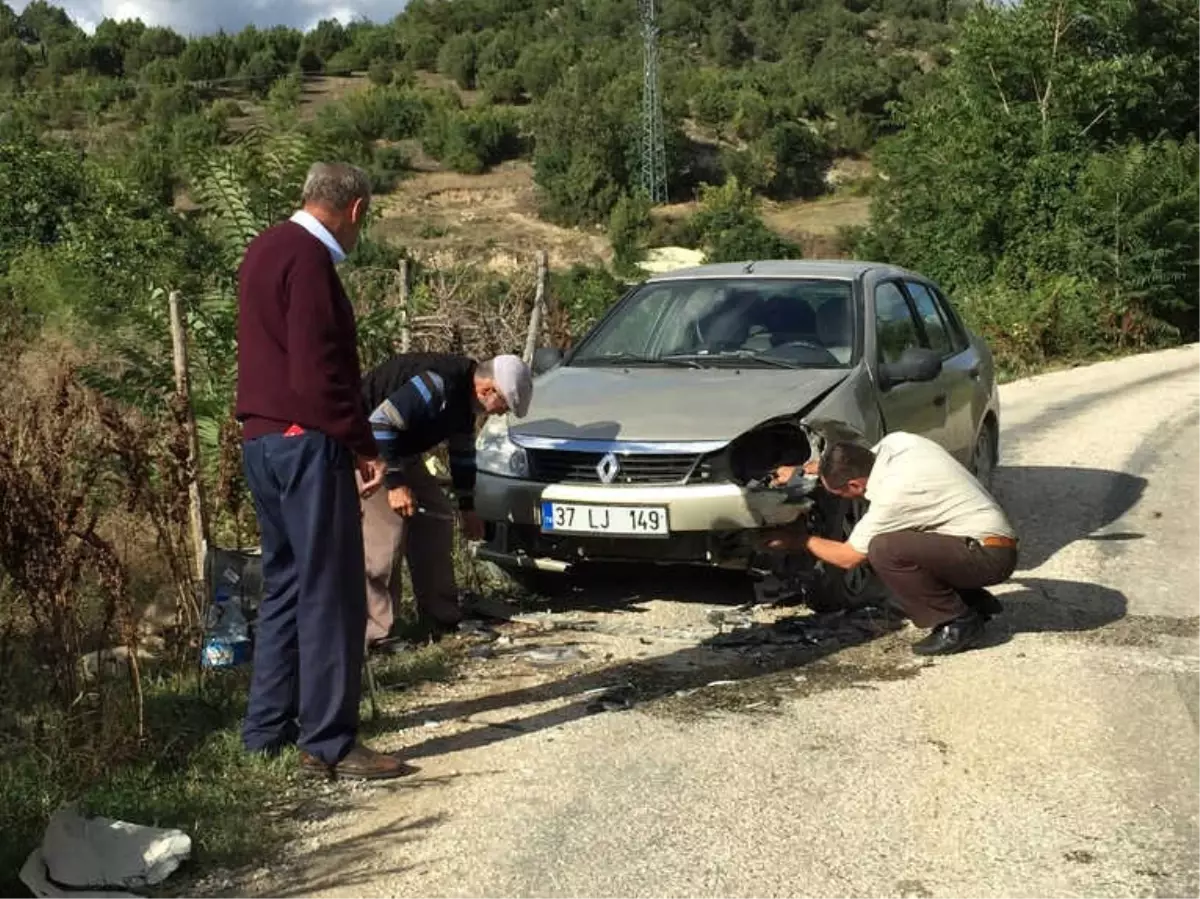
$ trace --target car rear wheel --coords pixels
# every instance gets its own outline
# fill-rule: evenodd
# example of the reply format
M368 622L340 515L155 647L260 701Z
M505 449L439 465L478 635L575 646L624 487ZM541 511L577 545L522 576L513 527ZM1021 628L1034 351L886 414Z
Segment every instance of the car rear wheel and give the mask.
M972 473L986 490L991 491L994 474L998 459L998 442L995 427L992 421L988 418L981 426L972 454L970 469Z
M816 612L823 612L854 609L879 603L884 598L884 588L867 562L848 571L825 563L819 563L820 573L814 590L808 600L809 607ZM827 525L823 530L823 535L838 541L845 541L866 511L866 503L862 500L837 499L826 518Z

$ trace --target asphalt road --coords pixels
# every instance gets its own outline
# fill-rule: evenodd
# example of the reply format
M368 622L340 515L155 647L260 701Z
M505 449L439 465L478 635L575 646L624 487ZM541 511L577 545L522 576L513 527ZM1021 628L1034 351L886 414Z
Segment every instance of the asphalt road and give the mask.
M313 811L307 834L284 867L271 865L236 884L237 895L416 896L1185 896L1198 894L1198 678L1200 349L1191 347L1033 378L1002 388L1002 465L995 488L1025 540L1022 568L1003 590L1008 612L994 623L988 647L928 664L910 655L911 629L813 654L797 661L703 646L712 599L697 603L642 596L618 612L597 601L590 618L599 628L579 644L592 664L530 671L481 660L462 682L407 695L374 742L404 751L421 770L401 784L330 795L331 818ZM632 709L586 714L584 689L630 676L643 688ZM645 697L646 671L661 671L665 688Z

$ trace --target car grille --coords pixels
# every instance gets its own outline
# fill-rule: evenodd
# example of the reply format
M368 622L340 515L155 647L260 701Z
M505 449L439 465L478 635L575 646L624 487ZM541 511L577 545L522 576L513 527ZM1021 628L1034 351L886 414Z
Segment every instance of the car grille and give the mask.
M667 485L684 483L700 465L701 457L695 454L654 454L633 453L616 455L619 467L611 483L615 485ZM597 469L606 454L597 452L535 449L528 452L531 479L543 483L604 483Z

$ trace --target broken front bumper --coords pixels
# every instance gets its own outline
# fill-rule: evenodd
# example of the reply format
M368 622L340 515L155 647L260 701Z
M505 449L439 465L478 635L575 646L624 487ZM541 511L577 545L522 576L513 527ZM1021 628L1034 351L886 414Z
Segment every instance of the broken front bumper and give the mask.
M641 485L550 484L480 473L476 486L474 507L488 526L489 540L478 552L479 557L507 567L536 567L545 570L563 570L565 565L587 560L613 560L686 564L704 564L738 568L748 567L758 549L757 531L785 526L805 515L806 505L789 501L784 491L747 488L733 483L659 486ZM545 503L563 503L584 507L659 510L666 511L667 533L643 536L554 531L543 529L543 509Z

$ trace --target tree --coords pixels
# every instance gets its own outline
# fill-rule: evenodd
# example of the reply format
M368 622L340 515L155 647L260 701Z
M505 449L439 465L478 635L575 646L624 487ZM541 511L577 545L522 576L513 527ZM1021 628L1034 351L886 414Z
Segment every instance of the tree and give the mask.
M476 46L473 37L468 34L460 34L452 38L443 45L438 55L438 72L454 81L462 90L471 90L475 88L476 80Z
M1089 297L1095 321L1135 300L1147 314L1171 317L1178 308L1194 308L1195 241L1177 224L1179 207L1198 204L1188 148L1195 132L1194 111L1183 115L1196 89L1162 77L1171 65L1159 58L1160 42L1137 25L1145 11L1119 0L1026 0L1014 6L980 6L966 21L957 55L928 88L899 109L900 132L878 145L873 158L884 175L873 202L871 227L857 251L920 269L950 288L982 297L991 288L1019 302L1039 303L1047 283L1092 285L1071 295ZM1156 8L1174 29L1196 31L1196 9L1169 2ZM1045 313L1041 305L1011 311L1017 321ZM1164 134L1185 142L1173 149Z
M646 242L652 226L650 212L651 204L643 192L639 191L633 195L623 194L613 208L609 221L608 233L614 256L614 265L619 274L635 273L637 264L641 261L646 249Z
M189 41L178 59L179 70L184 79L190 81L216 81L227 76L227 63L230 57L227 39L207 37L197 38Z
M0 81L8 82L13 84L19 83L32 68L34 63L34 59L24 43L17 38L13 37L0 42Z
M0 182L7 186L0 194L0 270L6 268L13 254L27 244L49 244L55 242L81 206L85 194L80 153L64 145L45 142L27 134L0 139Z
M800 248L769 230L760 217L756 200L750 190L740 185L736 178L731 177L723 186L703 186L700 194L701 208L693 218L692 225L698 234L707 262L733 262L760 259L790 259L801 258Z

